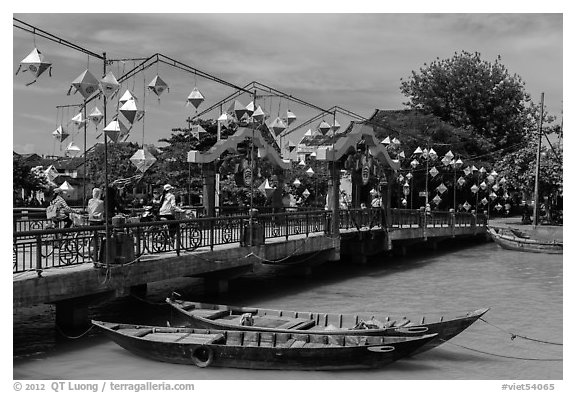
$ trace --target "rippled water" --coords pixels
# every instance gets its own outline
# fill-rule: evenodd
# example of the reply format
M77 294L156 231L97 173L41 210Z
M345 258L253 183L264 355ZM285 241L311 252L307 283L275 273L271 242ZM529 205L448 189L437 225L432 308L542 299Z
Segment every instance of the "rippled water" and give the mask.
M407 257L383 257L363 266L342 263L319 266L310 277L265 274L240 278L231 282L229 293L217 296L203 292L200 279L184 279L150 285L146 302L135 298L125 298L90 308L90 317L95 319L165 325L167 320L178 323L177 316L161 302L173 290L177 290L183 298L218 303L286 309L344 313L362 311L388 311L398 314L435 314L442 311L463 311L486 307L492 308L484 317L492 326L482 321L477 322L459 336L435 349L377 370L326 372L296 372L226 369L201 369L190 366L161 363L137 357L106 339L94 329L80 339L65 342L55 341L54 311L51 306L36 306L14 313L14 379L175 379L179 380L268 379L353 379L432 380L561 380L563 361L521 359L558 359L563 357L562 346L549 345L516 338L512 341L508 332L553 342L562 342L563 328L562 299L562 255L531 254L504 250L493 244L460 243L437 251L415 250Z

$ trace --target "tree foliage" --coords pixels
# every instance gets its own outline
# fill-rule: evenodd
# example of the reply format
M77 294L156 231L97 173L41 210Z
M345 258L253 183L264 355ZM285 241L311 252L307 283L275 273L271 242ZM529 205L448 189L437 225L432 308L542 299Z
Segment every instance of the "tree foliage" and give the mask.
M526 128L533 128L536 109L531 103L529 94L525 92L523 80L516 74L511 75L501 61L500 57L492 63L482 60L479 52L471 53L464 51L442 61L438 58L431 63L420 68L419 72L413 71L409 79L401 81L400 91L410 99L406 104L411 108L422 109L457 127L470 130L477 137L484 138L487 144L475 144L476 154L483 154L495 149L513 146L524 141Z
M48 184L46 178L41 172L26 164L22 159L14 157L13 160L13 190L23 189L27 191L38 191L46 188Z

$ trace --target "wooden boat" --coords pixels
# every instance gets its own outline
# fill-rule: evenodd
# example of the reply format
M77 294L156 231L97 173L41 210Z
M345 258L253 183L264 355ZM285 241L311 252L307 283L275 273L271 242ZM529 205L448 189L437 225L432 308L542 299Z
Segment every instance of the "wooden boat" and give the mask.
M258 369L307 370L327 370L369 368L381 367L408 355L434 338L435 334L410 337L340 336L316 335L298 332L286 333L214 330L171 327L160 327L92 321L94 325L102 329L108 337L122 347L138 355L160 361L172 363L191 364L200 367L226 367Z
M563 242L553 241L544 241L530 238L528 235L513 229L492 227L488 227L488 233L494 241L504 249L537 253L562 254L563 252Z
M298 331L315 334L336 336L340 335L349 336L410 336L416 334L439 334L436 338L417 350L418 353L431 349L459 334L489 310L488 308L480 309L460 315L448 316L443 316L436 318L422 316L417 319L404 317L400 318L373 314L334 314L310 312L303 312L258 308L208 304L167 298L165 301L186 317L190 327L199 328L248 331L259 332L266 331L280 333L287 333Z

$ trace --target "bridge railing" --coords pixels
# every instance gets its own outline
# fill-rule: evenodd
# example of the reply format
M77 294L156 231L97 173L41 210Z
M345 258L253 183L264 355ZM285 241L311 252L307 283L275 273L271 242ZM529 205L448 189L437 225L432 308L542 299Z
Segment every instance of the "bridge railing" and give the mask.
M379 208L353 208L351 209L344 209L340 210L340 215L339 228L345 230L353 229L360 230L363 228L371 229L376 227L380 228L384 226L384 210Z
M261 225L264 233L264 238L271 238L284 237L287 239L292 235L298 235L305 234L307 237L310 233L325 232L329 232L329 222L332 212L324 210L301 210L301 211L278 213L273 213L257 214L256 219L257 223Z

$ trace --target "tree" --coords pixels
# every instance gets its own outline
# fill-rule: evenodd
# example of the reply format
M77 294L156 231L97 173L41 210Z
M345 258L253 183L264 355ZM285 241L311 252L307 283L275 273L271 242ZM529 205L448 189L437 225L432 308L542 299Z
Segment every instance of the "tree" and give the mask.
M108 181L111 182L118 179L131 177L137 173L135 166L131 163L130 158L140 147L135 143L129 142L121 142L117 143L108 143L108 158L107 162L108 170ZM97 144L94 148L86 157L86 170L87 178L97 186L103 187L105 183L105 177L104 144Z
M37 191L44 189L48 186L47 180L43 173L29 166L22 160L18 158L13 158L13 190L17 190L22 189L28 192Z
M413 71L408 80L401 80L400 91L410 99L405 104L412 108L424 110L457 127L471 130L473 135L486 139L488 144L476 144L474 154L484 154L497 149L514 146L525 141L525 129L534 128L534 121L537 108L532 104L529 94L525 92L523 80L517 74L511 75L501 61L500 57L492 63L482 60L479 52L471 53L463 51L450 58L442 60L438 58L428 65L421 67L419 72Z

